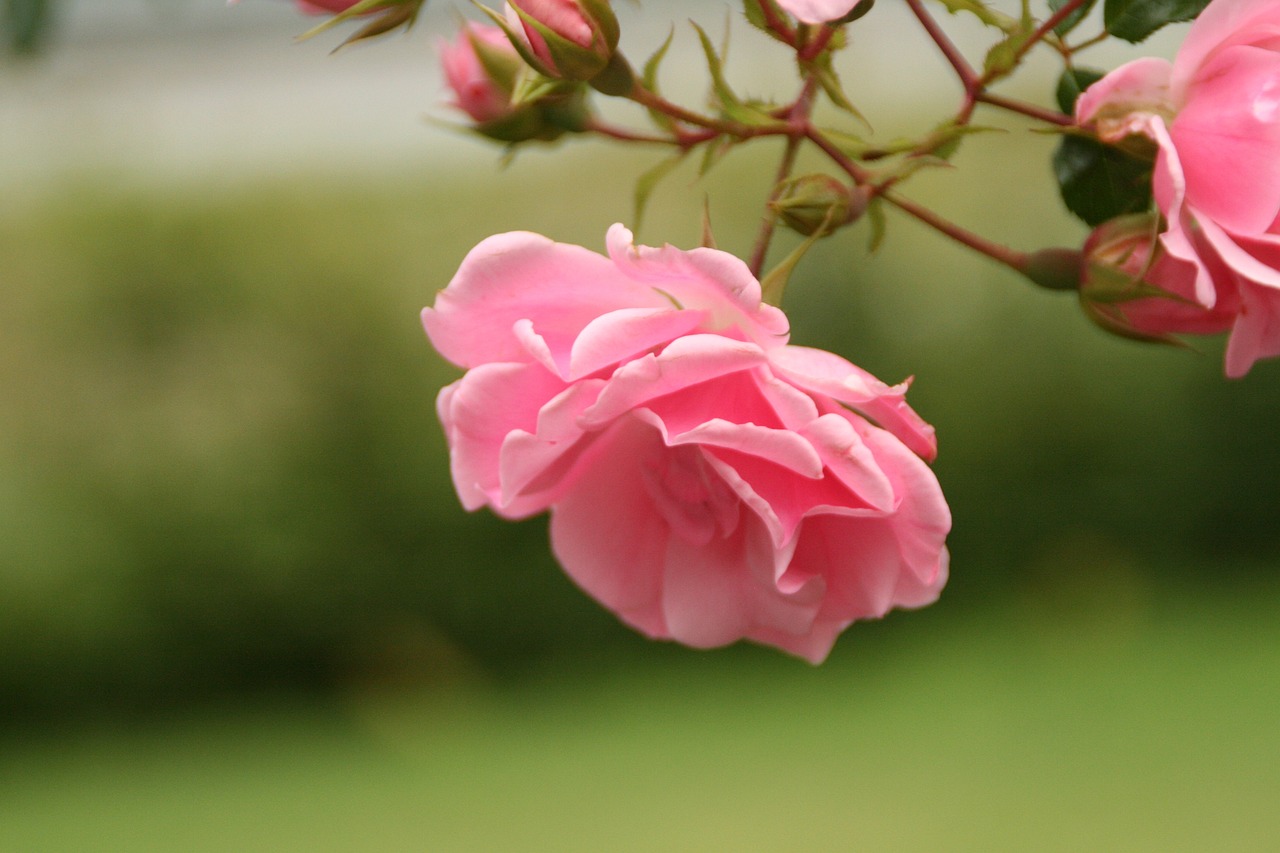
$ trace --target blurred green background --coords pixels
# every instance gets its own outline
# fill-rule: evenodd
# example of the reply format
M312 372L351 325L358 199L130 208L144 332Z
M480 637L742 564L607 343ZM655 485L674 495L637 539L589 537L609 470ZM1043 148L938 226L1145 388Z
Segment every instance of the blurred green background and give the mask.
M0 394L0 850L488 850L505 849L1266 850L1280 842L1273 795L1279 788L1280 610L1280 459L1271 442L1280 411L1280 365L1263 363L1239 383L1222 379L1219 342L1195 342L1203 353L1130 344L1093 329L1066 296L1045 294L897 216L879 253L867 254L865 224L816 247L787 294L795 341L839 351L889 382L916 375L911 401L940 433L938 473L954 510L952 582L935 607L852 628L820 669L756 647L700 653L641 640L574 589L547 554L545 518L514 525L457 507L433 398L458 372L430 352L417 316L482 236L521 227L601 250L608 223L632 220L630 181L654 156L590 143L558 156L535 150L500 172L486 150L438 163L426 131L420 156L355 171L303 163L249 179L146 180L108 168L74 168L0 198ZM1084 232L1051 199L1047 140L1014 125L1000 138L970 140L953 170L921 177L912 193L986 234L1024 248L1079 242ZM722 248L745 253L776 149L733 156L704 182L682 170L660 187L639 237L693 246L705 191Z

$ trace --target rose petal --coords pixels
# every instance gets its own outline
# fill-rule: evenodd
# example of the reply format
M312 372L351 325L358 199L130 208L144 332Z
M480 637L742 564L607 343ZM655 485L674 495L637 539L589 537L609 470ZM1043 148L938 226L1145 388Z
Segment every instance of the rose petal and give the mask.
M891 387L837 355L808 347L788 346L769 352L769 359L779 375L803 390L827 396L850 407L892 433L913 450L927 460L935 459L937 451L935 430L916 414L904 400L909 381Z
M466 368L485 363L528 360L527 352L512 330L518 321L528 320L532 328L567 365L571 345L586 324L605 313L623 308L663 307L670 304L653 289L620 274L608 259L581 247L556 243L536 234L514 232L487 238L468 254L448 287L438 294L434 307L424 309L421 320L432 343L447 359Z
M1188 92L1188 99L1172 124L1170 134L1186 175L1187 201L1202 219L1208 217L1228 230L1243 234L1264 233L1280 212L1280 166L1276 165L1280 149L1280 54L1254 47L1236 47L1220 52L1195 78Z

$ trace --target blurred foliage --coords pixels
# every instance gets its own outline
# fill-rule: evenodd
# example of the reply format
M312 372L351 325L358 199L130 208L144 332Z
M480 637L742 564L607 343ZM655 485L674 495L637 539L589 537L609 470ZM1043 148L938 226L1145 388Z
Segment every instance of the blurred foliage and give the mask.
M290 179L214 191L118 190L107 182L76 184L0 213L0 272L7 301L0 352L5 417L0 423L0 705L19 715L98 707L137 708L252 690L449 679L461 671L518 672L551 656L598 660L643 642L575 590L547 554L544 518L516 525L458 509L433 404L438 388L458 373L431 353L416 318L471 246L488 233L542 222L566 175L548 171L538 181L414 182L321 185ZM859 232L816 248L789 296L797 342L834 348L892 382L916 372L912 401L938 428L943 449L937 468L955 511L953 581L942 606L956 612L1021 595L1092 602L1143 589L1179 572L1193 583L1220 584L1229 571L1274 567L1280 466L1269 431L1280 415L1280 372L1265 363L1242 383L1225 383L1218 359L1108 339L1086 322L1068 299L1046 295L895 219L884 251L866 259ZM600 249L607 215L624 218L631 199L622 191L613 210L564 209L544 232ZM651 218L666 229L648 241L697 242L696 209L685 224L657 204ZM609 161L575 165L575 181L608 183ZM1065 213L1025 239L1058 239L1072 227ZM725 233L750 233L750 205L738 205L746 222L720 221ZM987 217L981 198L959 199L961 216Z
M16 53L32 53L43 44L52 23L53 16L51 0L3 0L3 4L0 8L0 36L9 50Z

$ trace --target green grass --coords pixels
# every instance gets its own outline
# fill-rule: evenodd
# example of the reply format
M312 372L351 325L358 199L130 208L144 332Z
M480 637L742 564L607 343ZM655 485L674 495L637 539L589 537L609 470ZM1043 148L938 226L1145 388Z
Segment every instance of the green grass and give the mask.
M924 613L852 632L826 666L816 669L767 653L660 654L605 675L545 677L514 687L459 686L432 697L358 695L333 705L243 709L179 720L128 733L79 734L6 745L0 763L0 849L20 851L783 850L1263 850L1280 843L1277 707L1280 701L1280 627L1273 594L1169 605L1138 600L1066 615L1028 605L981 624L918 625Z

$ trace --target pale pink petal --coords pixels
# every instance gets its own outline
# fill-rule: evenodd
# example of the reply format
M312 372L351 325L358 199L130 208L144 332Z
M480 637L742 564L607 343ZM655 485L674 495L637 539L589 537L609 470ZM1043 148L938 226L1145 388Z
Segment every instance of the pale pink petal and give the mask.
M623 361L645 353L652 348L694 331L706 320L706 313L699 311L678 311L669 306L658 308L638 308L613 311L596 318L585 326L573 344L567 371L568 378L576 380Z
M792 594L781 593L771 582L769 569L774 564L774 549L768 537L757 524L746 524L739 535L716 540L704 547L696 548L686 541L674 536L669 542L663 593L664 614L672 638L693 647L706 648L720 646L751 636L758 631L801 637L808 633L820 606L822 589L820 585L809 585Z
M1276 40L1280 38L1280 8L1274 0L1214 0L1198 16L1190 28L1174 60L1173 86L1180 94L1217 51L1239 44L1261 44L1277 50Z
M567 355L575 338L587 324L604 313L622 308L667 306L670 302L650 288L620 274L607 258L581 247L556 243L538 235L515 231L486 239L468 254L448 287L438 294L434 307L423 310L422 320L427 333L436 349L453 363L469 368L483 363L528 360L527 352L512 330L519 320L528 320L553 351Z
M822 475L823 460L806 437L788 431L749 424L740 424L721 419L711 419L689 430L673 436L667 442L669 446L695 445L726 450L733 450L771 463L805 478L814 479Z
M629 624L652 637L668 637L662 606L662 587L670 529L654 506L641 477L643 466L664 452L656 432L632 418L617 421L581 459L573 487L552 509L551 546L564 570L582 589Z
M940 555L945 554L943 544L952 524L952 517L935 474L919 457L909 451L891 435L873 427L867 426L860 429L863 440L871 450L882 470L886 471L893 482L895 493L900 499L895 512L889 519L898 541L903 560L903 569L927 584L936 584Z
M788 346L770 351L769 358L778 375L803 390L829 397L850 407L892 433L914 451L927 460L935 458L937 451L935 430L916 414L904 400L908 383L889 386L842 358L829 352L798 346Z
M1186 175L1187 201L1202 219L1208 217L1228 230L1240 233L1263 233L1276 218L1280 202L1280 54L1254 47L1237 47L1218 53L1190 86L1187 101L1172 124L1170 134Z
M1121 66L1091 85L1077 99L1075 107L1076 120L1082 124L1098 123L1099 136L1109 141L1115 141L1133 133L1141 132L1141 127L1130 124L1130 115L1158 113L1172 108L1169 96L1170 63L1161 59L1149 57L1135 60Z
M497 511L510 516L524 515L543 510L546 506L508 511L502 497L500 483L500 455L503 442L512 431L534 429L540 407L563 390L564 384L537 364L485 364L473 369L442 393L439 400L450 446L452 477L464 507L472 511L487 503Z
M683 251L669 245L658 248L634 245L632 232L616 223L608 232L607 243L610 256L621 272L635 281L661 291L682 308L708 311L708 320L703 330L750 340L766 348L785 344L789 329L788 321L780 309L761 302L761 286L746 264L738 258L723 251L705 248Z
M804 23L817 24L835 20L843 17L851 12L862 0L778 0L778 6Z
M1246 285L1241 288L1242 307L1229 339L1226 355L1225 368L1228 377L1238 378L1246 374L1257 360L1280 355L1280 289L1257 285Z
M603 424L655 398L735 372L747 370L765 363L764 353L755 345L715 335L700 334L678 338L657 355L647 355L621 366L608 381L596 404L583 414L585 424Z

